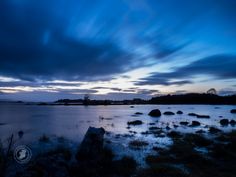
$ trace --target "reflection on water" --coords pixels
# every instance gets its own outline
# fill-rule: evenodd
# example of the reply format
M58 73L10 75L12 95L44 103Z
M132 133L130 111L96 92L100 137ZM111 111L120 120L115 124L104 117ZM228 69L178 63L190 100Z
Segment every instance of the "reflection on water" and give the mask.
M20 130L24 131L23 141L31 141L39 138L43 134L61 136L65 137L77 142L81 141L86 131L89 126L102 127L115 134L129 134L129 131L135 132L135 136L138 137L143 136L139 133L146 131L150 127L149 122L154 124L151 126L156 126L166 128L166 126L181 131L195 131L199 129L203 129L208 125L218 126L220 128L224 130L229 130L235 128L231 126L225 127L221 127L219 123L221 116L224 118L236 120L236 115L229 112L236 106L224 105L217 106L213 105L136 105L131 109L129 105L99 106L44 106L15 104L0 104L0 137L2 140L7 138L13 133L17 135ZM176 112L179 110L183 111L183 115L176 115L171 116L163 115L159 118L153 118L148 115L149 111L156 108L161 109L161 112L168 111ZM201 122L201 126L194 128L179 125L179 121L187 121L191 122L193 120L197 120ZM210 115L211 119L199 119L186 115L191 112L201 114ZM127 129L127 121L131 121L133 120L142 120L144 124ZM142 112L144 115L135 115L135 112Z

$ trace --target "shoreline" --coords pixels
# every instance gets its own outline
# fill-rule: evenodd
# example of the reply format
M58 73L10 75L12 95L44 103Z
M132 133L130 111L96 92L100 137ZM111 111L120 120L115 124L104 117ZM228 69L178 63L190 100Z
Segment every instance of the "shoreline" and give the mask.
M116 145L114 142L110 141L108 137L104 137L104 149L109 149L109 153L101 159L104 166L103 172L109 176L117 175L117 173L121 173L124 177L136 175L139 177L150 176L150 177L165 175L172 177L175 177L181 175L181 177L190 177L192 175L208 177L209 173L214 176L218 174L229 177L233 177L235 171L236 141L236 130L227 133L220 132L211 137L207 137L201 134L185 133L172 133L168 135L172 140L173 143L165 147L159 147L154 144L149 143L147 144L141 142L143 141L136 142L135 138L130 137L130 142L126 148L126 153L117 154ZM97 166L85 166L83 170L80 168L80 163L75 158L76 153L78 150L79 144L70 144L70 141L61 137L54 139L44 137L35 142L37 148L39 148L39 153L35 155L31 162L16 171L20 174L29 174L29 175L45 173L51 168L57 169L61 174L71 174L77 177L78 173L84 175L88 173L92 176L91 172L101 173ZM109 164L106 164L107 159L112 164L113 168L120 168L124 165L117 162L129 163L133 164L127 169L122 169L121 172L109 170ZM10 162L13 163L8 166L6 173L6 177L8 177L9 170L13 168L15 162L11 160ZM141 162L134 157L138 155L143 154L138 158L144 160ZM71 169L75 164L81 171ZM215 170L215 165L222 169L221 171ZM41 172L34 169L36 166L41 168ZM63 168L64 165L71 167L69 168ZM65 163L62 167L58 164ZM58 173L53 175L57 177ZM200 163L204 160L204 164ZM150 149L150 152L145 150ZM46 164L41 164L42 161ZM44 166L47 164L48 167Z

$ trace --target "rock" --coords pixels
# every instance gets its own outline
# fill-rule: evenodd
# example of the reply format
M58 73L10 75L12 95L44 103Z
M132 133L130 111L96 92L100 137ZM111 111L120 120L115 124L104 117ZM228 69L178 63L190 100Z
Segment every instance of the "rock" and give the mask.
M167 115L174 115L176 114L170 111L167 111L162 114Z
M134 108L134 106L130 106L130 108Z
M194 116L198 118L210 118L210 116L208 115L199 115L195 113L190 113L187 115L192 116Z
M24 133L21 129L18 133L19 138L21 139L23 137Z
M136 112L135 115L141 115L144 114L140 112Z
M180 126L176 125L173 125L174 128L178 128Z
M152 131L156 130L160 130L162 128L156 127L149 127L149 130Z
M229 122L229 120L227 119L221 119L220 122L221 125L224 126L228 126Z
M203 130L197 130L196 133L201 134L206 132Z
M194 113L190 113L187 115L192 116L196 116L198 115Z
M210 133L213 134L221 132L221 130L217 128L213 127L210 127L209 130Z
M183 112L179 110L179 111L176 112L176 114L183 114Z
M196 121L192 121L192 122L191 126L194 127L202 125L199 123L201 122Z
M81 144L76 155L78 161L79 160L89 160L96 159L103 150L103 144L105 131L103 128L99 128L89 127Z
M172 129L168 126L166 126L166 130L169 130Z
M234 114L236 113L236 109L232 109L230 112Z
M136 121L130 121L126 123L129 125L140 125L144 123L140 120L134 120Z
M210 118L210 116L208 115L197 115L199 114L195 115L198 117L196 118Z
M236 125L236 121L234 120L232 120L229 122L231 126L235 126Z
M182 121L181 123L180 121L180 125L184 125L185 126L189 124L190 123L186 122Z
M151 111L150 111L148 115L154 117L160 117L161 115L161 113L159 109L155 109Z

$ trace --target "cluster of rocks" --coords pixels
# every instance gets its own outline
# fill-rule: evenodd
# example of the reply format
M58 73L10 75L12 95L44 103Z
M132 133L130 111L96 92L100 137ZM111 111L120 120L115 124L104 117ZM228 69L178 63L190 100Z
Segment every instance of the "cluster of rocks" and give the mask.
M162 115L161 111L159 109L155 109L151 111L150 111L148 115L152 117L160 117ZM163 113L163 115L175 115L175 113L170 111L167 111ZM183 112L179 110L179 111L176 112L176 114L180 114L178 115L183 114Z
M220 122L221 125L224 126L229 126L227 125L235 126L236 125L236 121L234 120L225 119L221 119Z

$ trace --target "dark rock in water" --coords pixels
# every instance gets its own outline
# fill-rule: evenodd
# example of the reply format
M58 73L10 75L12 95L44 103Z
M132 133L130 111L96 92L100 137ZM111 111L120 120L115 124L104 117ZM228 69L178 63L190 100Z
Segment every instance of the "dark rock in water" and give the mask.
M178 110L176 114L183 114L183 112L179 110L179 112Z
M24 134L24 133L21 129L18 133L19 138L22 138Z
M127 122L128 125L140 125L144 123L140 120L137 120L133 121Z
M235 114L236 113L236 109L232 109L230 112Z
M205 131L203 130L199 130L195 132L199 134L205 133Z
M187 115L192 116L194 116L198 118L210 118L210 116L208 115L199 115L195 113L190 113Z
M231 126L235 126L236 125L236 121L234 120L232 120L229 122Z
M135 115L141 115L144 114L140 112L136 112Z
M196 126L200 126L201 125L200 122L196 121L192 121L192 124L189 126L195 127Z
M134 106L130 106L130 108L134 108Z
M162 114L167 115L174 115L176 114L170 111L167 111Z
M103 150L103 144L105 131L103 128L99 128L89 127L81 144L76 155L77 160L90 160L97 159L102 152Z
M148 115L154 117L160 117L161 115L161 113L159 109L155 109L151 111L151 113L150 111Z
M192 116L197 116L197 114L195 113L190 113L187 115Z
M172 129L168 126L166 126L166 130L169 130Z
M227 119L221 119L220 122L221 125L224 126L228 126L229 122L229 120Z
M199 114L195 115L198 117L196 118L210 118L210 116L208 115L197 115Z
M173 125L174 128L178 128L180 126L176 125Z
M210 133L213 134L221 132L221 130L217 128L213 127L210 127L209 130Z
M162 128L156 127L149 127L149 130L152 131L156 130L160 130Z
M185 126L189 124L190 123L186 122L182 121L181 123L180 121L180 125L185 125Z

